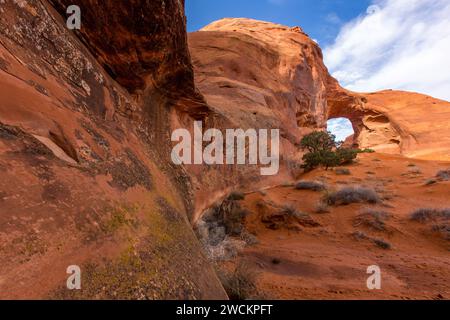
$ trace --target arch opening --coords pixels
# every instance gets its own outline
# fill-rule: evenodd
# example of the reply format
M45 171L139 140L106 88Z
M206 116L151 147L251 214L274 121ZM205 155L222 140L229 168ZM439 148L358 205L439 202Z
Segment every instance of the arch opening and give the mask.
M345 142L348 137L354 136L355 133L352 122L347 118L343 117L339 117L337 118L333 118L328 120L327 123L327 130L336 136L336 141L341 142Z

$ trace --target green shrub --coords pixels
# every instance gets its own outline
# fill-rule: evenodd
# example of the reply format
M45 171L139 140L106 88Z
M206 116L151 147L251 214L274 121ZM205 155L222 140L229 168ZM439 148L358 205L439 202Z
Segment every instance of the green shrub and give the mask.
M343 147L336 149L336 154L338 161L338 165L342 165L351 163L356 159L358 152L359 151L355 149L341 148Z
M303 137L300 143L302 148L308 150L309 153L314 153L326 150L330 151L337 146L335 141L336 137L329 132L319 131L315 131Z
M319 166L323 166L327 169L333 167L350 163L357 157L357 150L340 147L340 144L335 141L335 136L328 132L317 131L309 134L303 137L300 143L301 148L308 151L303 157L303 163L302 168L308 171L313 169Z
M372 149L366 148L364 149L360 150L362 149L357 150L357 153L375 153L376 151Z
M325 166L326 168L333 167L339 165L338 157L337 157L335 152L328 150L322 150L312 153L308 153L303 156L303 163L302 168L309 171L321 165Z

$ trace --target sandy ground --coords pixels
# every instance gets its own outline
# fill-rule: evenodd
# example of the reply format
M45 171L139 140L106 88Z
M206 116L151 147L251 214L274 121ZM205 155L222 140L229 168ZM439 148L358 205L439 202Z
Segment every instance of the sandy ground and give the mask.
M378 154L360 154L357 163L348 166L351 175L337 175L334 171L316 170L300 178L306 180L321 180L332 190L346 186L357 185L371 187L384 199L380 205L354 204L345 206L329 207L329 213L316 213L316 207L322 196L321 192L297 190L291 186L281 186L248 195L242 205L250 212L246 219L246 228L258 238L259 244L246 248L234 262L245 259L258 273L258 292L268 298L286 299L450 299L450 244L441 233L432 231L432 223L419 223L409 219L411 212L419 208L450 208L450 181L440 181L431 185L424 184L427 180L434 177L439 170L450 168L450 163L413 160L398 156ZM262 202L282 206L288 204L307 214L320 225L315 227L301 226L298 231L287 228L270 230L262 223L257 204ZM379 209L390 214L384 230L379 231L367 226L355 224L355 220L360 211L367 207ZM367 267L375 264L381 268L381 290L371 290L367 289ZM381 249L370 239L381 239L390 244L390 249ZM368 238L357 240L353 234L360 231Z

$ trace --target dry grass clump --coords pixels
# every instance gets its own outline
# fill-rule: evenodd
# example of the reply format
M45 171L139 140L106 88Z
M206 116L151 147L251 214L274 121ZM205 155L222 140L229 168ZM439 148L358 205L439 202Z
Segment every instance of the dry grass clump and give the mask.
M351 175L351 171L349 169L345 168L337 168L334 170L336 175Z
M294 185L294 183L293 182L285 181L280 185L283 187L287 187L285 188L289 187L293 187Z
M257 274L255 270L246 262L240 262L231 272L223 271L219 271L218 274L223 286L227 293L230 300L245 300L250 299L256 295L256 282Z
M362 203L364 202L372 204L376 204L382 202L376 191L372 190L374 189L358 186L348 186L350 187L345 187L337 191L326 194L324 199L327 204L332 205L346 205L354 203Z
M445 222L441 223L438 223L433 225L431 230L434 232L436 232L440 233L443 238L448 241L450 241L450 226L449 222Z
M287 216L292 217L298 219L303 219L310 216L306 213L302 212L298 210L291 204L287 204L282 207L281 212L282 214L286 214Z
M379 247L383 249L388 250L392 248L391 244L382 239L372 239L373 242Z
M438 178L440 180L445 181L449 181L450 179L450 169L445 169L447 170L441 170L436 174L436 178Z
M416 209L416 210L410 214L410 218L411 220L423 223L430 221L435 220L442 218L446 220L450 219L450 208L444 209L425 208Z
M298 210L291 204L287 204L281 207L274 207L270 208L266 206L266 208L262 210L266 212L262 214L261 218L261 222L266 225L266 227L273 230L284 229L300 231L300 226L307 227L316 227L321 226L307 213L305 213ZM263 208L264 204L260 207Z
M408 173L411 174L415 174L417 175L422 173L421 169L420 168L416 166L413 166L409 168Z
M317 191L322 191L326 189L326 186L321 182L317 181L313 181L301 180L303 181L299 181L295 186L295 189L300 190L309 190L319 192Z
M360 214L355 218L354 223L354 227L363 226L368 227L374 230L379 231L386 231L386 226L385 221L389 219L390 214L384 211L368 208L364 208L366 209L361 210Z
M425 186L430 186L436 184L438 181L435 179L429 179L425 181Z
M325 213L329 213L330 211L329 206L326 202L322 201L319 201L316 206L315 211L315 213L321 214Z
M304 170L302 167L302 163L296 160L286 159L288 160L285 160L286 167L291 177L295 179L298 179L304 171Z
M450 241L450 208L443 209L427 208L418 209L411 213L410 218L412 220L424 224L431 225L431 231L434 232L439 233L444 240Z
M253 234L245 230L241 233L240 238L240 239L244 241L247 245L252 246L259 244L259 241L257 237Z
M355 240L359 241L364 240L368 240L372 242L380 248L386 250L388 250L392 248L392 245L388 242L382 239L373 238L369 236L365 233L360 231L356 231L351 234L351 235Z

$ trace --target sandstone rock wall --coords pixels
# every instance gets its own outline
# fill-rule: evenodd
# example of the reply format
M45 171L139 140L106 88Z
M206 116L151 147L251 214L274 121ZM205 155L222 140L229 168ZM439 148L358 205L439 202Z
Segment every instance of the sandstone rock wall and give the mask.
M214 272L202 253L188 221L193 206L189 178L182 170L173 167L168 160L170 145L169 116L173 109L182 113L204 103L193 85L193 74L186 45L184 9L181 1L122 2L118 1L69 1L82 7L82 31L74 34L65 27L65 1L44 1L5 0L0 2L0 292L0 298L115 298L129 299L188 298L226 298L225 293ZM78 264L82 270L82 291L69 291L66 287L66 267Z
M288 177L287 163L301 159L297 143L309 131L325 129L327 119L344 116L351 120L355 130L354 143L360 146L422 158L450 159L449 104L423 95L391 91L369 94L352 93L341 88L324 66L320 47L298 27L293 28L247 19L224 19L186 37L184 1L170 0L139 1L57 0L6 0L0 2L0 298L195 298L226 298L223 289L201 250L190 225L204 209L231 190L243 188L255 190L260 186L283 181ZM281 130L283 169L277 177L262 179L257 166L198 166L175 167L170 160L170 132L179 127L192 129L194 120L201 120L205 128L276 128ZM73 263L84 269L83 288L79 293L65 290L66 268ZM76 3L82 10L82 29L73 33L65 27L65 6Z
M371 148L381 152L394 153L416 158L450 160L450 103L419 94L395 91L384 91L376 93L356 93L343 89L335 79L330 76L324 64L319 46L304 33L301 28L291 28L276 24L248 19L222 19L207 26L200 31L189 35L189 44L194 65L196 85L205 97L211 109L229 119L233 124L245 127L276 127L282 129L283 141L283 158L300 158L295 147L302 135L312 130L325 129L327 119L346 117L352 122L355 133L354 145L363 148Z

